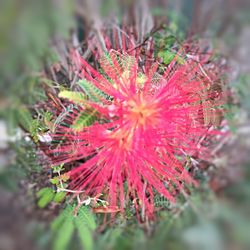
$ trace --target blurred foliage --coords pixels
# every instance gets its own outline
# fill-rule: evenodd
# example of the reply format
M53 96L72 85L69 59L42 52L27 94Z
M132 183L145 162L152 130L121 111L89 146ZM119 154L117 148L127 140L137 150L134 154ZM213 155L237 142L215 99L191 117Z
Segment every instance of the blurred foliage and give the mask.
M0 186L7 188L8 190L17 191L19 187L18 187L20 180L30 178L30 179L35 178L36 174L41 173L42 169L40 165L38 164L37 159L36 149L34 143L28 138L16 139L15 143L11 143L10 147L11 147L13 155L13 159L10 164L7 168L1 169L0 174Z
M88 209L88 208L83 206L76 211L74 211L75 209L72 205L68 205L61 213L52 223L51 228L52 226L52 231L55 236L52 241L53 243L53 250L60 250L73 249L70 247L70 243L73 239L74 233L75 229L77 231L78 239L80 243L81 248L87 250L92 250L94 243L92 235L97 226L94 217Z
M38 203L37 203L40 208L45 208L49 203L53 201L57 203L61 203L65 198L66 194L65 192L58 191L60 192L55 192L52 188L46 187L44 188L43 188L37 192L37 196L39 200L38 199Z
M0 43L1 67L0 81L1 97L8 95L11 101L18 102L19 97L24 101L33 90L35 73L42 69L43 63L56 60L55 55L51 49L51 38L59 37L68 37L69 28L73 26L73 3L67 0L57 1L43 0L45 1L21 0L0 1L0 34L1 32Z
M250 83L250 73L249 75L245 74L241 74L237 80L232 85L237 92L238 95L241 101L240 103L243 109L247 111L250 116L250 101L249 97Z
M225 196L221 199L217 199L207 186L197 190L192 190L192 194L188 200L182 195L174 206L160 196L155 197L155 208L164 207L164 211L157 212L156 224L138 224L137 220L131 215L131 211L127 211L128 220L119 218L104 231L96 232L97 227L102 227L102 221L99 217L92 214L86 206L80 207L75 215L74 205L69 205L60 211L59 215L52 222L50 231L44 224L36 222L31 227L32 235L41 249L49 249L49 244L53 245L54 250L73 249L99 250L122 249L169 249L173 250L186 249L198 250L205 249L212 250L229 249L249 249L250 243L249 237L250 227L249 223L250 179L249 171L247 171L244 180L225 189ZM58 1L9 0L0 2L0 44L1 66L0 82L1 96L5 102L0 117L4 116L8 124L9 132L16 132L18 123L38 141L37 135L46 131L46 127L51 118L50 114L43 113L40 118L34 116L23 104L33 104L38 100L45 100L44 91L39 87L40 77L37 73L45 63L50 64L58 59L51 48L51 38L61 37L68 38L69 30L74 25L73 8L73 1L64 0ZM35 144L28 138L24 137L11 144L11 149L15 155L15 159L8 168L0 172L0 185L17 192L20 179L29 178L37 179L35 174L43 171L37 162ZM192 18L192 10L194 1L187 1L182 6L183 15L171 10L166 11L161 8L151 8L154 16L168 16L169 24L165 34L154 37L159 45L157 49L157 56L162 57L165 64L169 63L176 54L169 49L179 40L183 39L187 28ZM45 207L51 202L60 202L66 197L64 192L55 193L52 186L57 184L52 179L51 186L40 189L37 194L39 208ZM234 86L241 99L242 106L250 113L249 90L250 77L244 74ZM78 83L90 99L101 98L108 98L103 93L91 88L86 81ZM61 96L79 105L86 98L73 91L63 90ZM103 15L107 15L110 9L118 10L117 3L113 0L109 0L104 3L101 9ZM93 117L83 112L77 121L79 126L87 125ZM236 16L240 20L249 18L248 12L245 16ZM219 30L217 22L212 28ZM199 180L207 179L200 175ZM232 112L237 114L238 108Z

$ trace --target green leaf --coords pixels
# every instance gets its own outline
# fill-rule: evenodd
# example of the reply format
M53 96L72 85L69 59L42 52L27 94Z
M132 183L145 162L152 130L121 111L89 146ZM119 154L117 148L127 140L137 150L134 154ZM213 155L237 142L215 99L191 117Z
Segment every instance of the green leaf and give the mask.
M78 218L87 226L92 230L95 230L97 226L95 220L94 216L93 215L87 207L83 206L78 210L78 214L77 218Z
M105 231L104 234L103 234L99 236L95 245L96 249L118 249L114 247L116 246L116 245L119 240L124 232L124 228L122 228L118 226L119 227L111 228L110 229ZM103 247L105 244L105 248Z
M177 39L175 36L171 35L165 36L167 35L162 36L164 35L157 34L155 37L156 45L158 47L162 49L163 49L167 50L172 48L174 45Z
M96 227L95 219L93 214L89 210L87 207L83 207L79 208L77 217L74 214L74 208L72 205L68 205L51 224L51 228L55 235L53 242L53 250L59 250L69 249L68 246L73 235L74 230L76 229L79 236L79 239L82 245L84 250L92 250L94 244L92 234Z
M53 114L48 111L47 110L44 114L43 118L45 126L48 128L50 128L53 118Z
M39 198L38 202L38 206L41 208L43 208L47 206L53 199L55 195L54 191L50 188L45 188L41 189L37 194L38 199Z
M30 127L30 131L29 129L30 134L32 137L34 141L34 142L38 142L39 138L38 140L38 133L39 133L41 129L42 132L42 130L40 126L40 121L37 119L35 119L31 122Z
M59 165L53 166L52 167L53 173L57 173L64 170L64 163Z
M170 207L170 203L169 200L164 197L159 195L155 195L154 199L154 203L155 207L161 207L168 208Z
M59 180L58 177L54 177L53 179L50 179L50 182L54 185L58 185L59 184Z
M94 243L93 240L92 233L88 227L82 221L77 218L75 218L75 226L76 226L80 241L82 245L83 249L88 250L92 250L93 248Z
M55 196L54 197L53 201L57 203L61 203L64 199L66 197L66 193L64 192L57 192Z
M51 227L52 231L57 232L61 226L63 222L65 219L65 218L69 217L73 217L74 216L73 214L73 210L74 210L73 206L69 205L68 205L54 220L51 224Z
M106 99L110 98L110 97L95 86L90 82L86 80L80 80L77 84L79 85L88 97L91 100L95 102L100 102L101 99Z
M20 124L23 128L24 129L29 132L30 132L32 121L33 123L33 119L31 114L29 110L25 107L21 107L18 111L18 120Z
M63 90L65 91L61 91L58 96L61 98L64 98L69 100L75 103L76 104L81 104L85 102L86 101L86 97L81 93L79 92L71 91Z
M53 250L64 250L69 249L68 246L72 237L74 230L74 219L73 215L72 217L68 216L63 222L61 226L58 230L54 240L53 243Z
M165 37L164 36L164 40L163 38L164 42L165 48L172 48L174 44L176 41L176 37L172 35L170 35Z
M46 193L50 192L52 190L53 191L51 188L47 187L40 189L37 193L37 197L40 198L45 195L46 195Z
M85 111L81 113L80 114L76 119L73 124L72 126L73 130L78 131L79 131L83 128L91 125L95 122L96 118L97 111L95 110L91 110L93 111L87 112Z
M75 217L75 224L78 232L79 238L84 249L89 250L93 249L93 244L94 246L93 240L92 233L96 228L97 227L96 224L95 219L93 215L87 207L83 206L78 210L78 215L79 216Z
M158 57L164 58L163 59L164 64L167 64L172 63L170 62L174 59L180 64L184 64L185 60L184 62L184 59L177 55L176 52L172 52L171 50L163 50L165 51L161 51L158 53Z

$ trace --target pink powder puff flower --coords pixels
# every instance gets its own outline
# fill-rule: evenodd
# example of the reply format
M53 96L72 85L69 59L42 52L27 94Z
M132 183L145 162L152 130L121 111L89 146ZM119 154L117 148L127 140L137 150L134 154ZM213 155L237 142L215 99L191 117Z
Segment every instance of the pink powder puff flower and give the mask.
M156 192L160 194L170 201L174 203L176 193L184 188L185 184L197 184L185 168L188 155L197 159L209 157L209 148L202 142L219 133L213 123L213 114L221 103L220 98L210 100L209 91L217 77L210 72L206 72L200 62L187 58L180 63L175 59L162 72L158 62L144 64L144 66L140 66L140 58L137 54L131 55L111 50L108 54L102 56L99 61L103 73L96 70L76 53L74 55L74 61L79 69L81 78L87 81L104 93L97 102L89 99L82 105L82 110L88 112L95 112L96 118L94 123L76 131L72 127L68 128L61 126L55 136L63 141L57 148L49 150L53 164L68 163L83 159L83 163L69 171L70 180L69 187L74 190L85 191L86 195L94 196L103 193L111 207L118 207L123 211L131 200L137 211L141 211L149 217L154 215L154 196ZM79 110L75 110L70 117L73 121L79 114Z

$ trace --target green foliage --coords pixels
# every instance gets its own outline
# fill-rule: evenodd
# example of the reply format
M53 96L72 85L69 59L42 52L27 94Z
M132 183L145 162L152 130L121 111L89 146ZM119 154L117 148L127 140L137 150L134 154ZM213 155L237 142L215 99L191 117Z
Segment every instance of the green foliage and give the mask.
M33 123L33 118L29 110L25 107L21 107L18 111L18 119L20 124L26 131L30 132L31 131L32 121Z
M39 133L40 132L44 132L44 130L41 126L40 127L41 123L38 119L34 119L34 121L33 119L30 125L30 131L29 129L30 134L34 141L35 142L37 143L39 139L38 137Z
M42 116L39 118L33 119L33 118L29 110L25 107L22 107L17 110L17 119L22 128L28 132L29 132L30 136L33 138L34 142L38 142L39 138L39 135L44 133L49 129L52 127L52 114L49 112L44 112L38 115Z
M77 218L79 218L82 222L84 224L91 230L92 230L92 231L96 229L97 225L96 224L95 219L88 208L86 206L82 206L78 211L78 215Z
M52 169L53 173L57 173L63 171L64 169L64 164L59 164L61 165L52 166Z
M24 76L26 76L32 72L39 70L44 62L44 58L46 54L46 58L52 60L52 53L48 46L52 34L56 33L57 35L67 37L68 33L68 29L72 26L74 20L72 15L73 11L73 5L71 1L67 0L63 0L56 4L52 1L47 0L41 1L24 0L21 4L19 0L11 0L1 3L0 16L0 31L2 35L0 38L0 52L2 60L0 79L0 87L3 93L13 94L15 91L16 97L21 95L17 92L15 90L19 89L19 92L27 91L28 87Z
M183 38L187 29L189 26L188 25L190 24L187 16L183 15L183 13L179 13L179 11L172 9L167 10L163 8L157 7L156 6L151 9L152 16L167 16L168 20L168 23L165 29L170 33L175 35L179 37L179 38Z
M93 245L94 245L92 237L92 233L90 229L89 231L88 224L83 223L81 220L77 219L75 219L75 226L77 230L77 231L80 241L81 244L85 250L89 250L93 249Z
M223 105L226 111L224 115L224 116L227 121L231 131L234 133L238 132L237 131L237 129L238 117L240 113L240 109L236 105L228 103L228 104Z
M164 34L157 33L159 34L156 34L154 38L155 38L156 42L156 46L160 48L171 49L177 41L177 38L173 35L167 33L167 34L162 33Z
M60 189L68 187L67 186L67 181L69 180L70 176L66 173L61 173L61 171L64 171L64 164L59 164L61 165L53 166L52 167L52 172L57 175L50 179L51 184L55 185L58 191L55 195L53 199L54 202L59 203L63 201L66 196L66 194L65 192L61 192L62 190Z
M107 94L106 94L96 87L90 82L84 79L85 80L81 80L77 83L85 93L88 97L91 100L95 102L99 102L101 99L105 99L109 98Z
M177 55L177 53L167 49L168 50L163 50L158 53L158 57L161 57L163 59L163 63L166 64L172 63L170 62L175 59L177 63L182 64L186 63L185 62L185 61L181 56Z
M107 0L104 2L100 1L100 14L105 17L109 15L110 15L110 14L111 9L113 14L116 11L118 15L119 6L119 2L115 0Z
M69 177L70 176L66 173L62 174L61 174L52 178L51 180L50 178L50 181L52 184L58 186L56 187L61 187L66 185L65 183L68 181Z
M57 192L54 197L53 200L53 201L57 203L61 203L65 198L66 197L66 193L64 192Z
M72 127L75 131L79 131L83 128L92 125L95 121L97 117L97 112L96 110L92 110L89 112L85 111L81 112L74 122L72 126Z
M233 99L238 99L238 105L234 104L236 103L229 102L223 105L223 109L224 108L226 112L225 112L224 116L227 121L231 131L235 134L237 132L237 128L242 118L242 110L244 113L245 111L249 118L250 116L250 101L248 91L250 88L250 75L245 74L242 74L238 79L231 83L231 86L234 91L233 95Z
M48 111L46 111L43 115L43 119L45 127L48 128L52 128L53 123L52 119L53 121L53 114Z
M240 98L241 104L247 111L250 116L250 100L249 96L250 82L250 75L248 75L244 74L246 75L241 75L238 80L234 83L233 82L233 86L236 90Z
M86 98L83 94L79 92L63 90L63 91L60 92L58 96L61 98L64 98L69 100L70 101L75 103L76 104L82 104L86 102Z
M171 61L175 59L177 63L182 64L186 63L185 62L184 56L177 54L176 49L177 48L173 49L173 47L179 47L180 45L180 41L181 39L177 36L179 35L174 35L172 31L169 30L169 28L165 28L162 32L159 32L154 35L154 39L156 44L155 49L155 56L158 57L162 58L163 62L163 63L168 65Z
M37 192L38 201L38 205L40 208L44 208L50 203L53 201L57 203L61 203L65 198L66 197L66 193L64 192L56 192L51 188L46 187L44 188L43 188Z
M92 250L94 245L93 236L92 238L93 233L96 228L96 224L94 216L91 213L88 208L83 206L79 208L75 216L75 207L71 205L67 205L67 206L51 224L52 231L55 235L55 238L53 240L53 250L63 250L70 249L69 246L75 231L76 231L81 245L83 249L88 250Z
M70 91L64 90L59 93L59 97L68 99L76 104L83 105L86 101L87 97L88 98L96 102L100 101L100 99L104 97L108 97L101 91L97 88L91 83L85 80L82 80L77 83L82 89L85 92L86 96L83 94L79 92ZM97 118L97 110L85 109L84 111L80 112L78 116L73 123L72 127L75 131L79 131L83 128L92 125Z
M15 159L12 163L10 167L11 170L13 167L13 173L15 167L15 171L19 177L19 178L23 177L27 177L32 178L35 173L40 173L42 169L40 165L38 164L36 154L36 150L33 142L29 140L23 138L20 140L15 141L15 143L11 143L11 149L15 151L16 155Z
M72 216L70 214L68 217L64 219L60 226L60 229L58 230L54 240L53 241L53 250L64 250L69 249L68 246L72 237L74 230L74 218L70 217Z
M43 208L47 206L53 199L55 195L54 191L52 190L54 189L48 188L47 187L42 189L37 193L37 197L39 198L38 202L38 206L41 208Z
M165 208L169 208L170 206L170 202L164 197L157 194L156 194L154 198L154 203L155 207Z

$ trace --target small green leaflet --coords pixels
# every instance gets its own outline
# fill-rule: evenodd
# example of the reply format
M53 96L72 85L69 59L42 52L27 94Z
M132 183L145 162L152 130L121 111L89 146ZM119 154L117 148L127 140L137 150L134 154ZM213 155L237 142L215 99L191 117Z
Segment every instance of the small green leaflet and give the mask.
M68 246L73 235L74 231L74 223L73 219L69 216L70 217L66 217L62 222L58 231L53 241L53 249L56 250L63 250L70 249Z
M97 112L96 110L92 110L89 112L85 111L81 112L79 116L77 117L72 126L73 130L78 131L79 131L83 128L92 125L95 121L97 117Z
M154 199L154 203L155 207L161 207L168 208L170 207L170 203L169 200L168 200L164 197L159 195L155 195Z
M41 189L37 194L38 199L39 198L38 202L38 206L41 208L43 208L47 206L53 199L55 194L54 195L54 191L50 188L45 188Z
M37 192L38 204L39 207L42 208L46 207L49 203L53 201L57 203L61 203L64 199L66 195L66 193L64 192L58 192L56 193L52 188L46 187Z
M57 192L54 197L53 200L53 201L57 203L61 203L64 199L66 195L66 193L64 192Z
M51 123L52 125L52 114L48 112L45 112L43 115L42 113L38 115L41 115L42 119L40 118L33 119L33 118L29 110L25 107L21 107L21 108L17 110L17 118L19 123L23 129L29 132L35 143L37 143L39 140L39 135L41 135L45 133L48 129L48 127Z
M79 237L79 241L83 249L88 250L92 250L94 244L92 235L97 226L96 225L95 219L87 207L82 206L78 211L78 215L74 215L74 206L68 205L51 224L51 229L55 236L53 242L53 250L65 250L70 249L69 245L74 235L75 230Z
M82 104L86 102L86 98L83 93L78 92L74 91L62 90L64 91L59 92L58 96L61 98L64 98L69 100L70 101L74 102L76 104Z
M85 80L82 80L78 81L77 85L79 85L83 91L84 91L85 95L84 94L80 92L70 91L64 90L59 93L59 97L67 99L75 103L76 104L81 104L79 105L86 103L86 99L88 98L93 101L95 102L99 102L103 99L104 99L108 100L112 98L106 94L93 85L92 83L84 79ZM80 113L76 119L71 127L76 131L79 131L85 127L92 125L96 120L97 118L97 111L89 108Z
M87 207L83 206L78 210L78 216L77 216L84 224L88 226L90 230L95 230L97 226L94 218L90 211Z
M105 93L99 89L90 82L84 79L85 80L81 80L77 83L85 93L88 97L91 100L95 102L100 102L101 99L110 99L110 97Z
M158 53L158 57L164 58L163 59L164 64L168 64L171 63L172 60L175 59L177 63L182 64L186 63L185 62L183 58L180 57L182 56L177 55L176 52L172 52L171 50L163 50Z
M18 110L18 120L20 124L26 131L30 132L32 121L33 123L33 120L32 116L30 112L26 107L23 107Z

